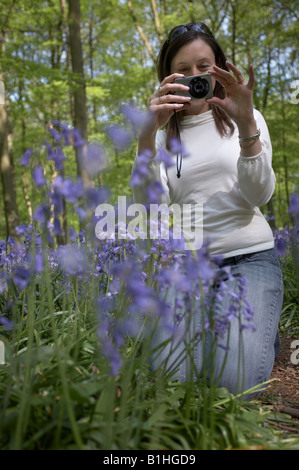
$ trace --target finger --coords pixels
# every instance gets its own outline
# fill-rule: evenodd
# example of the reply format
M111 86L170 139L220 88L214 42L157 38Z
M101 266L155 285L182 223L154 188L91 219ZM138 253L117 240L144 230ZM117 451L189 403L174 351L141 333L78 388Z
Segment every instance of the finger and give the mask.
M174 95L170 94L166 94L168 95L163 95L158 97L159 104L160 103L165 103L178 102L182 103L189 102L191 99L191 97L177 94Z
M160 95L156 97L154 97L150 100L150 104L163 105L161 104L172 103L187 103L191 100L191 96L173 95L168 94L170 95Z
M184 103L186 104L180 103L167 103L165 104L159 105L155 104L151 105L149 109L153 112L170 111L178 110L178 111L187 107L188 107L189 103Z
M173 82L176 78L180 78L184 77L184 74L176 73L175 73L165 77L162 81L160 85L160 87L164 86L165 84Z
M223 86L233 85L235 82L233 75L229 72L215 65L210 69L207 72L209 73Z
M160 91L165 95L173 91L189 91L189 87L185 85L179 83L175 83L171 82L173 83L168 83L163 86L160 86Z
M165 83L165 80L169 80L172 78L171 77L178 78L184 77L184 75L180 74L173 74L162 81L159 87L154 94L156 96L160 96L165 95L171 92L172 91L188 91L189 87L185 85L179 83L175 83L172 79L172 81L166 81Z
M230 70L234 73L237 78L242 77L243 79L243 75L241 71L233 64L228 61L227 60L226 64Z
M249 80L247 85L250 90L253 90L255 81L255 76L254 71L252 63L249 68Z

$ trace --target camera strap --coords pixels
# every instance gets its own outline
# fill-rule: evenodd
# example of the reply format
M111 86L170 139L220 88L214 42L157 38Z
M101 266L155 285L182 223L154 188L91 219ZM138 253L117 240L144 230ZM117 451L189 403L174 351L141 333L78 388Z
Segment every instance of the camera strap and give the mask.
M176 130L178 138L180 151L178 155L177 153L177 162L176 160L177 168L177 178L180 178L181 174L182 162L182 149L180 133L177 116L176 111L175 109L174 111L174 118L175 120Z

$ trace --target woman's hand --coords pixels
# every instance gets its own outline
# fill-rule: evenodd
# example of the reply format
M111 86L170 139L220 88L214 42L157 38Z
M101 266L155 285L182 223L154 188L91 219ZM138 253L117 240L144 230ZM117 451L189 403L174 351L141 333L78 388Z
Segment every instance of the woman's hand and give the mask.
M253 112L253 102L252 97L255 78L252 64L250 65L249 72L249 79L247 85L241 71L234 65L228 62L227 63L228 68L232 71L234 75L229 72L214 65L207 71L226 89L226 96L223 100L216 97L206 100L207 103L214 104L223 109L227 114L237 125L240 137L248 137L257 134L257 127ZM259 154L262 149L261 143L258 138L250 147L241 149L242 156L250 157Z
M186 108L190 101L190 97L182 96L172 93L179 91L189 91L189 87L181 84L174 83L175 79L184 77L184 74L175 73L165 78L163 81L162 81L158 90L154 93L150 99L149 106L149 111L155 115L155 119L157 126L157 130L161 127L165 126L168 121L173 114L175 110L179 111Z
M174 83L175 79L184 77L184 74L174 73L163 80L158 88L151 97L149 103L149 115L144 127L140 133L138 150L139 154L143 151L148 149L154 153L155 147L155 137L156 133L161 127L165 126L175 111L180 111L190 107L190 97L173 94L173 92L182 91L188 91L190 88L181 84Z
M215 97L206 100L207 103L216 105L223 109L236 124L241 126L246 122L253 120L253 104L252 97L255 78L252 64L250 65L249 72L249 79L247 85L241 71L234 65L228 62L227 63L228 68L232 71L234 75L229 72L214 65L206 72L209 73L225 88L226 93L226 97L222 99Z

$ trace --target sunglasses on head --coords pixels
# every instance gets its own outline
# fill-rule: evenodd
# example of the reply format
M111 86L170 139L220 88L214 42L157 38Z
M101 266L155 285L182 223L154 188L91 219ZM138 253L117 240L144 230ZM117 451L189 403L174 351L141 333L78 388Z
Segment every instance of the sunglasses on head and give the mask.
M169 34L168 41L169 45L171 43L183 34L188 31L195 31L214 37L212 33L208 27L203 23L202 22L198 22L196 23L191 23L184 25L180 25L173 28Z

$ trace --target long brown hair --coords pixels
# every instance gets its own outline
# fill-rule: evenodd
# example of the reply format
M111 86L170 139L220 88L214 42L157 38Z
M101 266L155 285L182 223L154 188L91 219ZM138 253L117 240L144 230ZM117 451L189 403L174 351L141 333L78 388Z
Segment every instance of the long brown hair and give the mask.
M191 30L185 32L176 39L171 42L168 40L165 41L161 48L157 64L157 71L160 82L166 77L170 75L171 63L180 48L190 42L196 39L200 39L206 42L214 52L216 65L221 68L228 71L226 64L226 57L221 47L214 37L198 31ZM234 129L232 121L224 111L215 105L211 104L211 107L216 127L221 136L233 135ZM167 138L167 147L169 146L169 142L172 137L178 137L174 115L173 115L168 122L166 126ZM225 91L222 85L217 80L213 94L221 99L225 98ZM177 113L177 117L179 117L181 113Z

